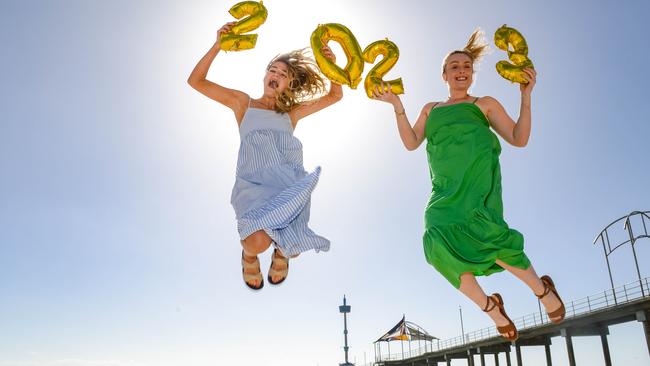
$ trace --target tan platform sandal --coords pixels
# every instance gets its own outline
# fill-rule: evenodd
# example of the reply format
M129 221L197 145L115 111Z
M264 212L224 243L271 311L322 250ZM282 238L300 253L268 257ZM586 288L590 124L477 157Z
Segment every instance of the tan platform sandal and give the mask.
M259 259L256 257L255 261L251 263L247 262L244 258L244 252L242 249L242 257L241 261L242 265L242 272L244 281L247 286L251 289L256 291L262 289L264 285L263 277L261 272ZM260 284L256 287L250 284L249 282L254 280L259 280ZM256 270L256 273L246 273L246 270Z
M547 313L550 321L556 324L561 323L564 319L566 314L566 310L563 302L558 293L556 289L553 280L547 275L545 275L540 278L544 286L544 291L541 295L535 294L537 298L541 300L543 298L552 292L556 296L560 303L560 307L553 311ZM560 318L555 320L552 318L559 318Z
M502 326L498 326L496 327L501 336L510 341L514 341L518 339L518 332L514 324L510 318L509 318L504 309L504 304L501 295L497 293L495 293L490 296L487 296L487 300L485 308L482 311L487 312L493 311L494 307L498 307L500 314L508 320L509 324Z
M272 285L278 285L283 282L286 278L288 274L289 264L289 259L285 257L278 255L278 249L276 248L273 252L272 257L272 261L268 272L267 279ZM272 277L275 276L283 276L278 282L273 282ZM280 270L276 270L273 265L284 265L285 268Z

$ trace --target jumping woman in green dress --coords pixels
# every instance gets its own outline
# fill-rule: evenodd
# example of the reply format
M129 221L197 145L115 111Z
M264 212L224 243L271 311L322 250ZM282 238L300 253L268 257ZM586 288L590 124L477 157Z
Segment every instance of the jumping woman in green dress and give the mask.
M522 234L508 227L503 218L499 157L501 146L495 132L511 145L523 148L527 144L531 129L531 93L536 81L536 72L532 69L524 69L528 83L520 85L521 99L519 119L515 123L496 99L489 96L477 97L467 94L472 82L475 65L487 49L487 44L482 41L482 33L478 29L471 36L465 48L450 52L443 61L442 78L448 84L449 96L446 100L426 103L413 127L408 120L400 98L385 85L375 90L374 98L393 104L400 136L407 150L416 150L425 139L432 185L432 193L425 212L425 230L423 242L426 259L453 285L474 302L493 319L501 336L514 341L518 336L516 328L505 312L501 296L497 293L487 297L474 276L488 275L506 270L527 284L544 305L550 320L557 323L563 320L566 310L549 276L539 277L524 252Z

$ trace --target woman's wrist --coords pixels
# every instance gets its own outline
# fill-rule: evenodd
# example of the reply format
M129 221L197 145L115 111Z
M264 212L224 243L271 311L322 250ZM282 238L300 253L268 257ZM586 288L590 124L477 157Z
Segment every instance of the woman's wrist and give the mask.
M404 115L405 113L405 109L400 100L396 101L398 102L392 103L394 111L395 114L399 116L400 115Z

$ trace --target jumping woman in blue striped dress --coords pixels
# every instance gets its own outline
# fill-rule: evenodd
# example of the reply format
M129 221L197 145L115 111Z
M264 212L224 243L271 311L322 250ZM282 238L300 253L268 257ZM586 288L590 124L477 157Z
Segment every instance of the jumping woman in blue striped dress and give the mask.
M221 36L229 31L234 23L230 22L219 29L215 43L193 70L188 81L193 88L210 98L230 108L234 113L239 126L240 144L235 183L230 200L234 208L242 246L242 273L247 286L255 290L262 289L264 282L257 256L274 244L272 263L266 279L273 284L280 284L288 274L288 259L308 250L325 251L329 250L329 241L313 232L308 226L311 193L318 181L320 168L308 174L303 167L302 146L299 140L293 136L294 129L301 119L335 103L342 98L342 87L332 82L329 92L325 96L326 84L314 61L307 57L304 51L295 51L275 57L269 64L264 79L263 95L255 100L242 91L227 88L206 79L209 68L220 49ZM324 55L334 62L336 57L326 45L322 50Z

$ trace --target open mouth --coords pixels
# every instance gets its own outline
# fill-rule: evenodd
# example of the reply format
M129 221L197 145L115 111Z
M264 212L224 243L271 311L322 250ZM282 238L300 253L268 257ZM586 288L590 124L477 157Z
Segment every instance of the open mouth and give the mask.
M276 89L278 86L278 82L274 80L270 80L272 81L269 81L268 86L273 89Z
M459 81L466 81L467 79L467 77L461 76L462 77L457 77L456 80Z

